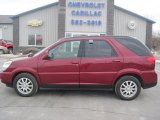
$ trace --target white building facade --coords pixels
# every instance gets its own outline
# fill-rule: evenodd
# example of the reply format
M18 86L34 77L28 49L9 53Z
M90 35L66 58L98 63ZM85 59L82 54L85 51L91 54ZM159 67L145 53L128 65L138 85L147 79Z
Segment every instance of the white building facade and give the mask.
M141 42L145 44L149 47L151 47L152 29L152 24L155 22L139 15L114 5L114 0L58 0L60 1L43 7L39 8L17 15L13 17L13 38L15 47L15 51L21 50L25 49L29 47L35 47L42 48L54 43L59 39L65 37L89 36L113 35L118 36L130 36L138 38Z

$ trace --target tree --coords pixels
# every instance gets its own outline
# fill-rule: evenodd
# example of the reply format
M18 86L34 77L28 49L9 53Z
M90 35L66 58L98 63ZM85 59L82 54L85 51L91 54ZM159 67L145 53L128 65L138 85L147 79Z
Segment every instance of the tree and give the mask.
M152 49L156 51L160 51L160 34L155 34L157 35L153 35L152 38Z

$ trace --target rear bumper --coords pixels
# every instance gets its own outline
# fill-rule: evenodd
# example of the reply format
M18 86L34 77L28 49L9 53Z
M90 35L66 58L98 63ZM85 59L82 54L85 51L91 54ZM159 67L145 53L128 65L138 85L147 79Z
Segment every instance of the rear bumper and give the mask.
M142 88L145 89L153 87L157 85L157 82L153 83L151 83L143 84Z
M141 76L143 81L142 88L145 89L150 88L156 86L158 81L158 77L155 71L154 70L152 71L146 71L141 74Z

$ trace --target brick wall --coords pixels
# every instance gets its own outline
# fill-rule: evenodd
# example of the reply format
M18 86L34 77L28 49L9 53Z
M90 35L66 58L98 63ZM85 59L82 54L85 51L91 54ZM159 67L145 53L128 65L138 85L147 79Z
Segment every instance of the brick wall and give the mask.
M66 11L66 6L65 8L66 4L66 0L59 0L59 7L58 20L58 39L65 37L65 25Z
M19 17L15 17L17 18L14 18L13 23L13 45L14 43L13 53L16 53L19 49Z
M114 27L114 0L108 0L107 9L107 35L113 35Z
M151 44L152 40L152 23L148 22L147 21L146 32L146 44L151 50L152 45L151 47L152 42Z

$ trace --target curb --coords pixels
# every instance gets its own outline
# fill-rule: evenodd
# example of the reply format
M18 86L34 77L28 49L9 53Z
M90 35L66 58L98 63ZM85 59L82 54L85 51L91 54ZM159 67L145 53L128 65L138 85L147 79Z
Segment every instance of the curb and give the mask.
M20 57L22 56L20 55L11 55L5 54L7 55L0 55L0 58L9 59Z

